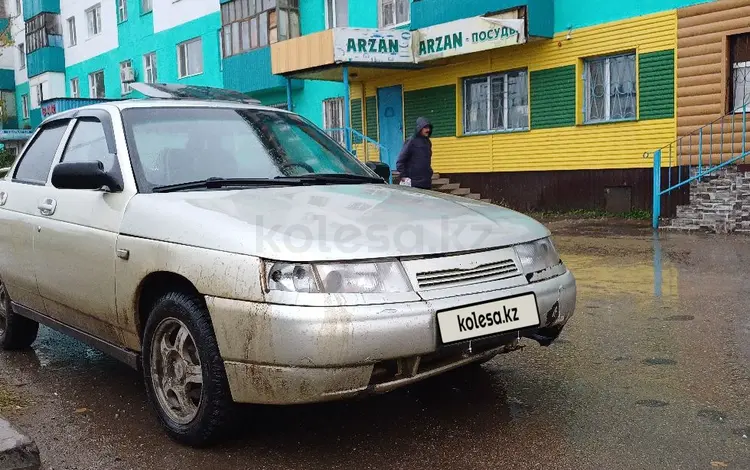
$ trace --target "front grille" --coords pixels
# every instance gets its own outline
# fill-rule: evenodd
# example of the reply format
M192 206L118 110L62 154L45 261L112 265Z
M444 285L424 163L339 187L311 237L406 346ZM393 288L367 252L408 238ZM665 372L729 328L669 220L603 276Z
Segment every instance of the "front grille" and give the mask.
M462 286L499 280L513 276L519 273L515 263L512 259L507 259L501 261L483 264L471 269L452 269L437 271L430 271L420 272L416 275L418 283L420 289L427 290L431 289Z

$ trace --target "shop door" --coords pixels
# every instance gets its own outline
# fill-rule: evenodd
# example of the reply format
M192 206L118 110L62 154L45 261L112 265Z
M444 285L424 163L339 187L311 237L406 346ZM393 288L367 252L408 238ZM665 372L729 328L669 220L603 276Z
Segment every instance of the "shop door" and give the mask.
M378 116L380 144L384 146L387 150L387 158L381 158L383 162L387 163L395 171L397 158L404 142L404 131L402 105L402 88L399 84L398 86L377 89Z

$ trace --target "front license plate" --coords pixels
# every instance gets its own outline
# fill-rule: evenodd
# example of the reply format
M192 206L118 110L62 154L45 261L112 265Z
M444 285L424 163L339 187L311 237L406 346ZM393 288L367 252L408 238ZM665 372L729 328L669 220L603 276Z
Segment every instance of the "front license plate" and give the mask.
M444 344L540 325L537 305L534 293L520 296L449 310L438 312L437 317L442 340Z

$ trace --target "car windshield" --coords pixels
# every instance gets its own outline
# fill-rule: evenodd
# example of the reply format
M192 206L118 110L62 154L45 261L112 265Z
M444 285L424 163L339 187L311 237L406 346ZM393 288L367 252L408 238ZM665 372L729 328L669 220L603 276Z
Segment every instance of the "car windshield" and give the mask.
M350 175L366 177L378 176L315 126L300 116L288 113L262 109L191 107L165 107L161 108L133 108L124 110L123 115L130 154L140 190L149 192L155 188L215 178L228 178L269 179L313 175Z

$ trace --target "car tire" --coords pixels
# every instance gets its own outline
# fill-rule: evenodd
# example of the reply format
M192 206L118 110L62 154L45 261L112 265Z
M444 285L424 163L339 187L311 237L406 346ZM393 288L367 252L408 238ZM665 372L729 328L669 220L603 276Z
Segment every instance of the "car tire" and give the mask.
M201 296L179 292L171 292L162 296L155 301L145 326L141 362L147 394L163 426L171 438L180 443L195 447L207 446L219 440L228 426L233 406L225 370L207 308Z
M0 349L7 350L18 350L25 349L31 346L37 337L39 325L37 322L21 316L13 312L10 298L5 285L0 279Z

